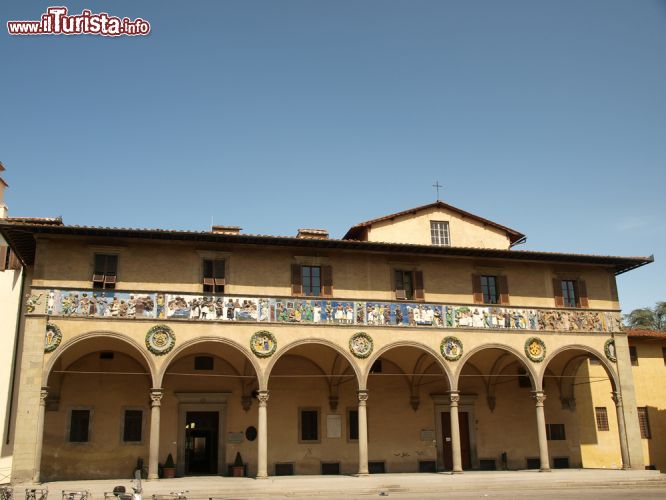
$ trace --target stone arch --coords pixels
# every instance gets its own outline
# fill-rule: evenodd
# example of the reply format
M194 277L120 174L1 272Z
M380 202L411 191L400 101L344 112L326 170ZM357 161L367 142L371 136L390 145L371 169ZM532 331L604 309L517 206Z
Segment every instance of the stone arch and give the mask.
M258 381L260 390L262 389L262 372L257 360L247 349L232 340L226 338L215 336L201 336L183 343L174 348L166 357L161 367L158 371L156 375L155 387L161 387L163 382L164 375L173 362L184 351L196 345L211 342L221 343L229 346L241 353L253 368Z
M294 348L304 345L318 344L332 349L345 358L353 369L359 391L365 389L365 385L361 385L362 379L362 374L352 354L333 342L326 339L314 338L308 338L302 339L292 342L281 348L272 356L267 367L266 367L261 385L261 390L267 390L268 386L268 382L271 373L277 361Z
M123 342L131 347L138 355L138 362L145 362L152 385L155 387L157 371L154 361L149 355L146 347L127 335L111 331L92 331L77 336L63 343L48 360L44 368L42 376L42 386L47 386L50 374L58 361L61 360L63 354L76 345L92 339L113 339Z
M410 341L397 341L386 345L374 353L369 359L368 365L366 369L363 373L363 387L367 387L367 382L371 367L377 359L390 350L401 347L410 347L418 349L433 356L434 358L446 377L449 387L452 387L452 374L450 369L441 356L441 354L427 345L418 342Z
M515 358L525 369L530 378L534 390L541 390L541 378L539 373L533 365L526 357L525 355L513 347L507 345L494 343L477 346L462 357L452 378L452 390L458 390L459 381L462 370L470 359L476 354L484 350L493 349L504 351L514 356Z
M575 410L574 387L574 376L585 361L591 356L599 360L608 376L613 391L617 391L619 386L617 375L610 362L603 354L588 346L577 344L573 344L560 347L552 352L544 361L544 366L540 375L540 382L543 387L545 377L547 372L552 373L555 377L560 379L557 382L560 393L560 397L562 404L568 406L570 410ZM550 368L551 362L559 355L568 351L582 351L583 353L575 355L569 360L564 365L561 376L558 377Z

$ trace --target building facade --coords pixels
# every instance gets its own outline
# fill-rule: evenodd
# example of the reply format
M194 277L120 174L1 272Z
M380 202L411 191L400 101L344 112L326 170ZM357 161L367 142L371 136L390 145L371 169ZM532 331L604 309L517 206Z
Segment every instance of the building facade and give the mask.
M635 389L640 436L645 466L651 469L666 470L666 388L661 381L666 375L666 332L646 330L627 330L632 375ZM582 450L585 464L590 467L607 468L611 467L620 459L615 452L618 444L617 417L606 407L604 389L593 383L587 388L581 385L578 398L579 404L579 412L588 418L581 418L581 434L585 436ZM593 380L604 375L603 368L592 358L581 371L581 377L589 377Z
M30 297L24 309L22 363L16 420L13 477L15 481L118 477L130 474L140 457L147 465L148 478L156 478L171 455L178 475L229 474L239 454L247 475L316 474L539 468L587 466L595 452L588 448L576 403L581 380L590 383L593 375L583 373L591 358L598 362L599 376L593 379L617 424L612 466L643 469L644 461L627 335L622 331L615 275L653 261L648 257L611 257L512 250L525 236L514 230L439 202L353 226L341 240L330 239L324 230L300 230L297 237L243 235L238 227L215 227L209 232L80 227L15 220L0 222L0 231L25 265Z
M23 276L22 266L19 260L9 247L4 239L0 235L0 344L2 348L0 352L0 423L2 427L0 449L0 484L10 482L12 459L11 435L12 431L10 417L15 401L13 397L15 381L14 375L17 359L18 343L17 334ZM4 192L8 186L1 174L6 170L0 161L0 220L6 220L8 215L8 208L4 201Z

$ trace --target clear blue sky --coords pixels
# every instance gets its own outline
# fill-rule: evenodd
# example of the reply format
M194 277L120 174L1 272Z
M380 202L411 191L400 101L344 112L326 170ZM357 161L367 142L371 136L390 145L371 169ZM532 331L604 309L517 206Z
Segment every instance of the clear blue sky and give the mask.
M526 249L624 255L655 255L658 262L618 278L624 311L666 299L666 57L666 2L657 0L489 1L254 1L195 2L54 2L78 13L83 8L150 21L153 30L148 37L110 38L87 36L9 37L4 23L9 19L38 19L51 2L3 2L0 42L0 160L6 165L7 199L11 215L62 216L68 224L204 229L215 223L243 226L245 232L293 235L299 227L327 228L337 238L356 222L434 201L433 181L441 181L445 201L528 234Z

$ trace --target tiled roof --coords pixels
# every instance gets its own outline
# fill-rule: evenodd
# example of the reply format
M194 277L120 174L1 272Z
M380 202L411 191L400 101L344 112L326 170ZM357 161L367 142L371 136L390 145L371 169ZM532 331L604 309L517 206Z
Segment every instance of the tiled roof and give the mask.
M62 226L63 222L61 217L49 218L27 217L8 217L2 220L10 222L33 224L57 225Z
M297 248L340 249L362 252L379 252L424 255L435 257L468 257L545 262L560 262L599 265L611 268L617 274L654 262L654 257L625 257L517 250L490 249L469 247L447 247L427 245L373 242L353 240L241 234L216 233L209 231L198 231L79 226L75 225L63 225L61 220L55 218L53 223L33 222L29 222L24 219L0 219L0 232L26 264L32 264L36 245L35 235L40 234L118 238L151 239L207 242L225 244L277 246Z
M473 219L504 231L508 234L512 244L524 238L525 235L517 231L489 220L440 201L403 211L384 216L357 224L348 230L343 239L358 239L362 229L366 228L376 223L400 217L405 215L414 214L423 210L434 208L439 208L455 212L467 218Z
M666 339L666 331L662 331L643 329L624 329L629 338L645 338L662 339Z

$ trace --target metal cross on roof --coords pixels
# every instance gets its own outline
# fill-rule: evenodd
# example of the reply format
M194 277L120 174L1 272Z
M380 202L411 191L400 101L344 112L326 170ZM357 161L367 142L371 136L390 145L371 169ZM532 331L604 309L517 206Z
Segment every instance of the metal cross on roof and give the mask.
M432 185L432 187L436 188L437 192L437 201L440 201L439 190L439 189L444 186L440 185L438 181L436 181L435 184Z

